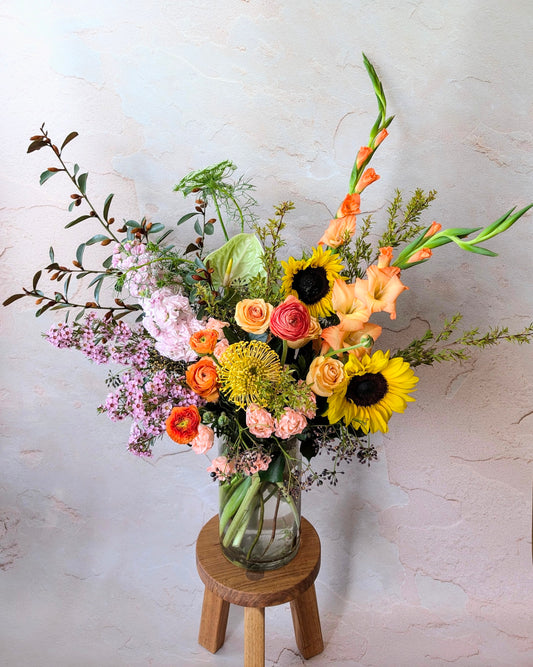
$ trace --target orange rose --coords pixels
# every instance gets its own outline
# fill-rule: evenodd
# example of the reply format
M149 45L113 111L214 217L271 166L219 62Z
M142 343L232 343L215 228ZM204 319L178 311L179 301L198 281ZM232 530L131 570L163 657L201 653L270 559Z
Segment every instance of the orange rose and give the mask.
M235 314L235 321L242 329L248 333L257 334L261 334L265 333L269 326L271 314L273 310L273 306L262 299L243 299L236 305Z
M212 353L218 341L218 332L214 329L204 329L194 333L191 337L189 343L192 349L199 355L208 354Z
M166 421L166 429L167 433L171 439L180 444L188 444L198 435L198 431L201 420L200 413L195 405L174 407Z
M216 402L219 397L219 383L216 365L210 357L203 357L197 362L188 367L186 374L186 381L190 388L197 394L209 402Z

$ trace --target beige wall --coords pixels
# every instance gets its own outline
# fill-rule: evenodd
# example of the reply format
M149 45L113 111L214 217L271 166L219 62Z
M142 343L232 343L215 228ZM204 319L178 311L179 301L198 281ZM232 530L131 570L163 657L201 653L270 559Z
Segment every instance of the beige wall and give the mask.
M69 186L57 176L41 188L37 180L50 161L43 153L25 154L28 141L43 121L58 140L74 129L81 134L67 154L90 172L89 190L96 202L114 191L116 218L143 216L172 225L189 207L171 188L188 171L229 157L256 182L262 215L287 198L297 203L289 228L289 248L295 252L315 241L344 195L355 151L365 143L377 110L360 55L365 52L380 73L395 120L372 165L382 178L364 193L363 208L383 224L394 189L435 188L440 194L428 217L447 226L487 224L508 209L531 202L533 93L531 31L533 9L529 0L421 0L417 2L266 0L115 2L2 2L3 51L1 265L2 299L28 284L53 243L61 262L70 263L74 247L89 235L79 227L65 233ZM236 665L242 648L242 616L238 609L231 615L227 644L215 658L196 645L202 590L194 565L194 541L201 526L217 509L217 491L204 471L207 462L162 443L149 463L126 453L127 429L95 414L105 396L105 369L92 366L76 353L53 349L38 335L53 322L51 314L35 320L31 302L20 301L1 312L3 438L0 489L0 592L3 610L0 639L5 664L16 666ZM533 417L532 348L503 345L476 355L467 363L421 369L417 402L391 420L389 434L378 441L381 460L369 469L352 464L338 488L316 490L303 498L304 514L313 521L323 540L323 564L317 587L327 650L313 664L413 667L433 665L524 667L533 663L530 618L533 583L531 564L531 486ZM532 319L531 265L533 218L531 214L490 246L500 253L496 259L480 258L446 246L429 262L403 275L410 288L398 301L398 320L385 322L384 345L396 346L461 310L467 326L526 326ZM299 665L287 607L267 613L267 665Z

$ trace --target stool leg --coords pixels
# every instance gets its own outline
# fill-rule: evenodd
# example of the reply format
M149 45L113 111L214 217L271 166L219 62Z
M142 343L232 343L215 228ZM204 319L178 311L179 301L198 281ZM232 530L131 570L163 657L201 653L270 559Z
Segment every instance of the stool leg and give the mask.
M245 635L244 642L244 667L264 667L265 663L265 612L264 608L258 607L244 607L244 631Z
M212 653L215 653L224 643L229 610L230 603L224 600L205 587L204 594L198 643Z
M322 652L324 648L319 615L317 604L315 588L314 583L310 588L290 603L296 641L298 647L304 659L308 659Z

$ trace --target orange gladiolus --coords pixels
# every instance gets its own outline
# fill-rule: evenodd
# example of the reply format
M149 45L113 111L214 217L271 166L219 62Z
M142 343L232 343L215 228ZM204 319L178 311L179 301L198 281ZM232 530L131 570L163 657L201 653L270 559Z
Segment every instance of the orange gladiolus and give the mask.
M414 253L407 261L407 265L415 262L422 261L428 259L432 256L432 252L430 248L423 247L423 248Z
M401 282L399 275L401 270L397 267L390 267L380 268L376 265L371 265L367 270L368 280L357 279L355 285L354 292L357 297L368 304L371 308L371 312L389 312L391 320L396 318L395 304L397 297L405 290L409 288Z
M430 237L434 235L442 229L442 225L441 224L434 221L431 225L428 231L425 235L424 238L426 238Z
M332 219L327 229L317 244L321 245L325 245L336 248L352 238L356 230L356 215L348 215L343 217Z
M336 217L341 218L351 215L355 216L360 213L360 196L357 192L352 194L347 194L337 212Z
M378 259L378 263L377 264L378 268L382 268L389 267L392 260L393 254L393 247L382 247L378 250L380 251L380 255Z
M388 132L386 128L383 128L377 135L374 141L374 148L377 148L384 139L388 136Z
M212 353L218 341L218 332L214 329L203 329L193 334L190 339L189 343L192 349L199 355Z
M358 170L365 161L366 161L373 151L373 149L368 146L364 146L360 148L360 149L357 155L356 162L356 166Z
M340 320L342 325L345 330L354 331L362 328L363 324L367 322L372 312L368 304L356 296L354 291L356 283L346 284L342 279L337 279L334 284L332 292L332 306Z
M362 192L366 187L380 178L373 168L369 168L364 171L362 176L357 185L357 193Z
M322 347L319 354L323 355L330 350L340 350L360 343L363 336L370 336L375 341L380 335L383 329L378 325L368 322L363 324L361 329L354 331L346 330L342 324L326 328L322 332ZM370 354L372 348L361 347L353 350L347 350L351 354L355 354L358 358L362 358L366 354Z

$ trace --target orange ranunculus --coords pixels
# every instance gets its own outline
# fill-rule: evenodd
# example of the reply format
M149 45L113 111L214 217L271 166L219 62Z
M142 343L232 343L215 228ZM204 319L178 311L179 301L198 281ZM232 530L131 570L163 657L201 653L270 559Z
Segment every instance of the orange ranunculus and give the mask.
M271 314L273 310L273 306L262 299L244 299L237 303L235 310L235 320L239 327L248 333L257 334L261 334L265 333L269 326Z
M412 263L429 259L432 255L432 250L429 248L423 247L412 255L407 261L407 265Z
M374 140L374 148L377 148L384 139L388 136L388 132L386 128L383 128L377 135Z
M373 149L368 146L364 146L360 148L360 149L357 155L356 162L356 168L359 169L365 161L366 161L373 151Z
M186 371L186 381L190 388L197 394L209 402L214 402L218 400L219 396L219 385L217 369L216 365L210 357L203 357L197 362L188 367Z
M208 354L212 353L218 341L218 331L214 329L204 329L194 333L191 337L189 343L192 349L199 355Z
M392 260L393 254L393 248L389 246L390 247L382 247L379 249L380 253L377 264L378 268L385 268L390 266Z
M359 344L364 335L370 336L374 342L380 335L382 331L381 326L368 322L363 324L361 329L357 330L349 330L344 328L342 324L326 328L322 332L322 337L323 343L319 354L324 355L330 350L341 350L350 346ZM358 358L362 358L366 354L370 354L372 348L363 347L357 349L347 351L351 354L355 354Z
M327 245L335 249L353 237L356 229L356 215L345 215L347 216L331 219L329 226L317 244L321 245Z
M366 187L380 178L373 168L369 168L364 171L362 176L357 185L357 193L362 192Z
M390 267L380 268L376 265L371 265L367 270L368 280L357 279L355 285L354 292L357 297L370 306L372 312L389 312L391 320L396 318L395 302L397 298L403 291L409 289L401 281L399 275L401 270L397 267Z
M442 225L441 224L436 222L437 221L433 221L428 231L425 235L424 238L426 238L430 237L434 235L442 229Z
M367 322L372 312L368 305L355 295L355 283L351 284L347 284L342 279L337 279L334 284L332 292L332 306L345 329L353 331L362 328L363 324Z
M167 433L171 439L180 444L188 444L198 435L198 431L201 420L200 413L195 405L174 407L166 421L166 429Z
M352 194L347 194L337 212L336 217L341 218L351 215L355 216L360 214L360 196L357 192Z

